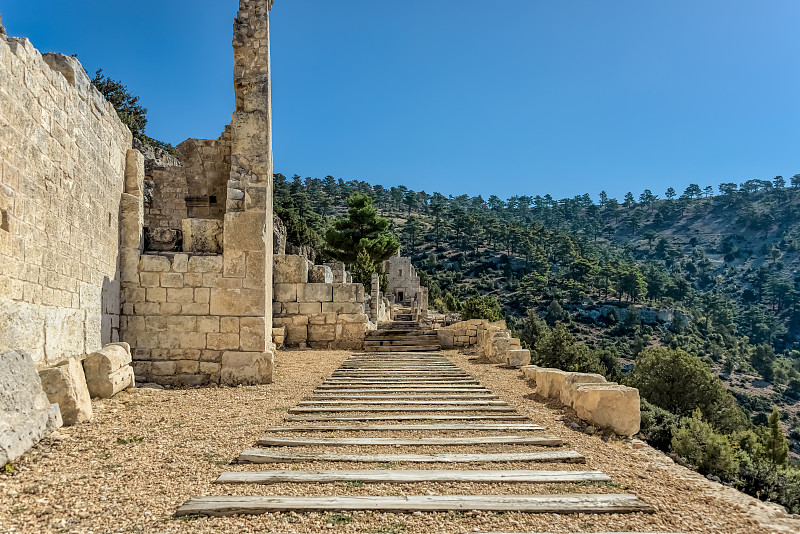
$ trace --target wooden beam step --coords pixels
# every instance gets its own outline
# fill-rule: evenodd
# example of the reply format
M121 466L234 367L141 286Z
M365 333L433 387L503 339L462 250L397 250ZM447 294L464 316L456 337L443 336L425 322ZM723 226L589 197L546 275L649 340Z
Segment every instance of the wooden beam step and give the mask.
M394 401L403 400L422 400L426 399L445 400L496 400L500 397L492 394L443 394L439 393L419 394L411 395L403 394L363 395L365 394L315 394L304 399L304 402L317 401L336 401L338 400L351 402L362 400L390 400Z
M377 424L355 425L317 425L295 426L275 426L267 428L266 432L276 433L281 432L324 432L345 431L349 432L358 431L403 431L412 430L435 431L511 431L515 432L524 431L542 431L544 427L533 424L506 423L486 424L462 423L464 424Z
M307 416L303 417L293 416L287 416L283 419L288 422L320 422L349 421L353 422L360 421L383 421L438 420L481 421L485 420L504 421L528 421L527 417L519 415L497 415L493 414L473 415L449 414L397 414L391 415L351 416Z
M223 472L214 483L223 484L329 483L355 481L366 483L394 483L449 482L488 483L564 483L587 482L610 482L611 478L599 471L507 470L277 470L273 471L239 472Z
M298 402L297 406L340 406L363 405L375 406L378 405L422 405L420 406L431 405L464 406L472 406L476 405L489 406L509 406L506 402L499 400L491 400L487 399L477 400L410 400L399 402L392 400L371 400L367 401L361 400L306 400Z
M563 445L563 441L559 438L550 436L538 436L532 437L510 436L458 437L412 438L305 438L264 436L257 441L257 445L270 447L311 446L395 446L468 446L488 444L498 444L543 446L550 447Z
M322 396L358 394L363 395L375 395L379 394L386 395L404 395L412 393L439 395L466 394L474 395L491 394L490 391L484 388L476 388L472 389L464 388L422 388L413 387L409 388L377 388L369 389L335 388L325 389L319 388L315 389L313 394Z
M630 494L574 494L570 495L479 496L463 495L429 496L377 497L270 497L236 496L193 497L180 506L175 513L176 517L195 515L226 516L241 514L260 514L281 511L309 512L324 511L442 512L451 510L572 514L579 513L597 514L610 513L655 512L654 508Z
M305 463L318 461L331 462L394 463L406 462L413 463L478 463L501 462L546 462L585 463L585 457L576 451L553 451L518 453L451 454L355 454L333 453L306 453L278 452L265 449L244 449L237 459L238 463Z
M348 406L336 407L319 406L315 407L294 407L289 409L287 413L308 413L331 412L360 412L364 413L373 412L480 412L515 412L514 408L510 406L417 406L405 404L391 406L386 406L366 405L362 407L352 407Z
M424 345L417 347L409 345L396 346L392 345L394 346L366 347L377 352L384 352L384 348L386 352L404 351L408 351L417 350L426 352L431 351L436 351L440 350L440 345Z
M439 377L421 377L417 378L395 377L365 377L343 376L334 376L326 379L324 384L347 384L351 383L358 384L379 384L405 383L416 384L420 383L441 384L447 385L452 384L477 384L478 382L475 378L467 376L463 377L449 377L445 378Z

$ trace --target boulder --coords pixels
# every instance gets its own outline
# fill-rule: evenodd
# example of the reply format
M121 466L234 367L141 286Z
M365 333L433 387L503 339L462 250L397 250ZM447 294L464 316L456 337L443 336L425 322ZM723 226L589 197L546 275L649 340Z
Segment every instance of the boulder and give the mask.
M553 398L560 399L560 394L568 372L559 369L547 368L539 368L537 372L536 381L536 393L541 396L547 398Z
M587 384L578 386L573 399L573 407L578 417L597 427L606 429L622 436L631 436L639 432L641 419L639 393L637 389L612 383L605 384Z
M505 358L507 366L514 367L519 367L530 364L531 357L530 350L524 349L510 349L506 354Z
M40 440L63 425L58 404L51 404L42 388L42 384L30 355L24 352L11 351L0 355L0 466L13 461L27 451Z
M86 381L90 395L97 398L109 398L126 388L135 386L133 369L131 365L132 359L129 345L125 343L115 343L104 346L101 350L88 355L84 362L84 368Z
M602 375L590 373L580 373L574 372L568 374L565 378L561 391L560 396L561 403L568 407L572 407L574 396L578 386L585 384L589 384L606 383L606 379Z
M90 421L93 415L90 395L81 363L75 358L70 358L54 367L39 371L43 389L51 403L58 403L64 425L69 426L83 422Z

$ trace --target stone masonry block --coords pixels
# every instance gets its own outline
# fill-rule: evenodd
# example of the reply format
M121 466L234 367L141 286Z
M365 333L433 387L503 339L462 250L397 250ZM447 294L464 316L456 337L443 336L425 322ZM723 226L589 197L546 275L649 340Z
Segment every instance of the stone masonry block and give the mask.
M363 286L359 284L340 284L338 283L333 285L333 301L336 302L348 303L359 302L363 302ZM359 298L359 287L361 290L361 298Z
M274 284L273 289L273 301L284 303L291 302L296 302L297 300L298 284L285 284L281 283L279 284Z
M639 393L637 389L616 384L586 384L578 386L576 391L573 404L578 417L600 428L608 429L619 435L626 436L631 436L639 432L641 419Z
M84 361L84 371L89 392L92 397L109 398L121 391L134 385L134 374L131 366L132 358L129 347L127 343L106 344L101 350L88 355Z
M264 352L266 347L266 326L264 318L250 317L243 317L240 321L240 346L243 351Z
M189 264L188 266L189 272L196 273L221 273L223 266L223 257L220 255L194 255L189 257Z
M168 258L160 255L143 254L140 258L140 264L139 268L140 272L167 272L171 270L171 264Z
M211 293L210 310L210 315L231 316L264 316L266 311L266 303L264 290L248 289L212 289Z
M308 283L309 274L308 269L308 264L305 258L297 255L275 255L273 258L273 284L304 284Z
M223 352L220 374L222 384L230 386L239 385L267 384L272 382L274 356L271 352Z
M64 424L68 426L83 422L90 421L93 415L90 396L81 362L75 358L70 358L53 368L41 370L39 374L42 381L42 386L51 403L58 403Z
M561 403L569 407L573 406L574 397L579 386L585 384L599 384L606 383L606 379L602 375L590 373L583 373L571 372L566 376L561 390L560 397Z
M308 328L308 340L312 342L325 341L333 341L336 337L336 325L310 325Z
M322 283L329 284L334 283L333 274L329 266L322 265L316 265L311 268L309 275L309 283Z
M322 313L349 314L360 314L364 313L364 308L363 304L357 303L324 302L322 305Z
M183 234L183 251L186 252L220 254L223 250L223 221L212 219L199 219L191 218L181 220L181 226Z
M310 283L298 286L298 302L331 302L333 299L333 284L316 283L312 284Z
M266 251L266 213L260 210L243 212L230 212L225 214L223 242L225 251ZM271 234L268 241L272 242Z
M302 316L309 316L316 315L322 313L322 303L316 302L304 302L299 304L299 314Z

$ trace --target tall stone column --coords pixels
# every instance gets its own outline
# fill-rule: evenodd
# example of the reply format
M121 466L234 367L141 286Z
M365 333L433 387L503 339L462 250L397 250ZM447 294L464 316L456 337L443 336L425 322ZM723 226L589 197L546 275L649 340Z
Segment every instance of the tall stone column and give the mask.
M232 313L241 317L241 352L223 353L222 383L271 382L274 345L272 341L272 248L273 218L272 207L273 185L271 121L269 19L272 0L241 0L233 31L235 108L231 124L231 167L228 185L224 226L224 277L245 274L240 292L244 298L237 302L236 295L227 295L226 307L233 307Z

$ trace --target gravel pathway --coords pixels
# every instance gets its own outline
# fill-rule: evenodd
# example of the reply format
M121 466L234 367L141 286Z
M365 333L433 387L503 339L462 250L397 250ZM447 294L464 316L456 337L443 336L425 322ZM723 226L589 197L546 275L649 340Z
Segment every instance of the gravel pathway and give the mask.
M777 509L710 482L647 448L635 450L633 444L570 430L575 414L532 397L530 388L517 371L482 363L450 350L445 355L545 431L507 432L514 435L554 435L588 458L586 464L459 464L458 469L519 469L600 470L612 477L613 484L470 484L466 483L380 484L336 483L332 484L220 485L212 483L222 471L248 471L270 469L449 469L448 464L353 464L344 462L254 465L228 465L243 449L252 448L267 426L299 426L282 420L288 409L306 397L350 355L343 351L278 351L274 384L250 387L177 390L134 390L94 404L95 421L60 431L17 461L14 475L0 474L0 532L151 533L188 533L345 532L349 533L572 532L639 531L747 533L800 532L800 521L783 517ZM362 495L547 494L557 493L633 493L658 510L653 514L576 515L466 512L398 514L362 512L327 514L281 513L223 518L173 518L174 511L191 495L288 495L307 496ZM405 431L401 432L359 432L358 437L406 437L500 435L504 432ZM335 448L341 453L426 453L426 447L347 446ZM469 452L528 452L547 448L506 445L484 445ZM348 437L352 432L279 433L312 437ZM435 452L465 453L464 447L435 447ZM276 451L296 450L300 447L277 447ZM324 450L302 447L303 452Z

